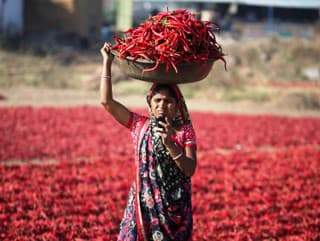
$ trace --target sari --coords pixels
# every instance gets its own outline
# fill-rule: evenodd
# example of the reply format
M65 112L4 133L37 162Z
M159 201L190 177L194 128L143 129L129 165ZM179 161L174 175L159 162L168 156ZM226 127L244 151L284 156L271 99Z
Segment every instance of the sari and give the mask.
M178 167L163 144L161 137L155 134L154 129L156 125L156 120L150 108L150 102L153 91L158 84L154 84L151 88L147 96L147 101L149 105L149 118L143 116L136 113L131 112L130 120L127 127L130 129L135 149L136 178L130 189L128 200L120 226L120 231L118 237L118 241L165 241L169 240L182 241L191 241L193 224L191 196L191 179L184 174ZM177 96L178 102L178 110L175 116L173 123L182 127L177 136L172 137L176 144L182 149L186 146L192 146L196 147L196 139L195 134L184 99L179 89L176 85L169 85Z

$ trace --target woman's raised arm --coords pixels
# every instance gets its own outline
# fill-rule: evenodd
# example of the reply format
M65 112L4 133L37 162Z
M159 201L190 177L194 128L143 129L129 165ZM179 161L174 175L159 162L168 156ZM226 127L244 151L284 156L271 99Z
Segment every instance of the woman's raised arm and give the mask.
M103 59L100 87L100 102L109 113L122 125L127 126L130 118L130 112L125 106L118 102L113 99L112 84L111 68L113 60L114 60L114 56L111 52L111 46L109 43L105 43L101 49L100 49Z

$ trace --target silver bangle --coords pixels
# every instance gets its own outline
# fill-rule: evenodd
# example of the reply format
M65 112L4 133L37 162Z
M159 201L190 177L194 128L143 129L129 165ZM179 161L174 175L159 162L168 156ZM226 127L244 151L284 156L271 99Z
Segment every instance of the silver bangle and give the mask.
M181 153L174 157L171 158L174 160L176 160L180 158L183 154L183 152L181 152Z
M101 78L105 79L106 78L111 78L111 76L109 75L101 75Z

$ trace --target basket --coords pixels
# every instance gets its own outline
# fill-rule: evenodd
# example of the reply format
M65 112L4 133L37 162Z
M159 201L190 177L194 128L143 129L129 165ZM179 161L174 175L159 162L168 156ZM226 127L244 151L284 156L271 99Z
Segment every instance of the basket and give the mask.
M200 81L207 77L212 68L213 64L216 59L211 59L204 63L181 63L177 64L178 73L176 73L174 69L170 68L168 72L166 70L166 66L163 62L159 64L156 70L148 72L143 72L143 70L147 68L151 68L156 65L154 62L142 59L139 59L134 61L129 57L123 58L125 59L118 58L120 69L126 74L130 77L136 79L149 82L167 84L173 83L175 84L190 83Z

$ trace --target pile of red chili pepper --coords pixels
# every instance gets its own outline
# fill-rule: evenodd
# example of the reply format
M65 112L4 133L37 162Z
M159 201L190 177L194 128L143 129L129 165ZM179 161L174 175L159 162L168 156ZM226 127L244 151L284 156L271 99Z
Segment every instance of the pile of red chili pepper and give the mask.
M221 29L218 24L212 21L207 21L197 20L194 14L185 9L176 9L178 10L160 12L159 14L152 16L135 28L131 28L124 32L124 37L113 36L116 42L112 49L119 53L119 59L130 57L134 60L143 59L155 62L155 64L152 68L144 69L144 72L152 71L156 70L160 63L165 63L167 72L171 66L178 73L177 64L187 62L206 63L209 59L222 60L226 66L226 62L223 55L221 46L217 43L214 31Z

